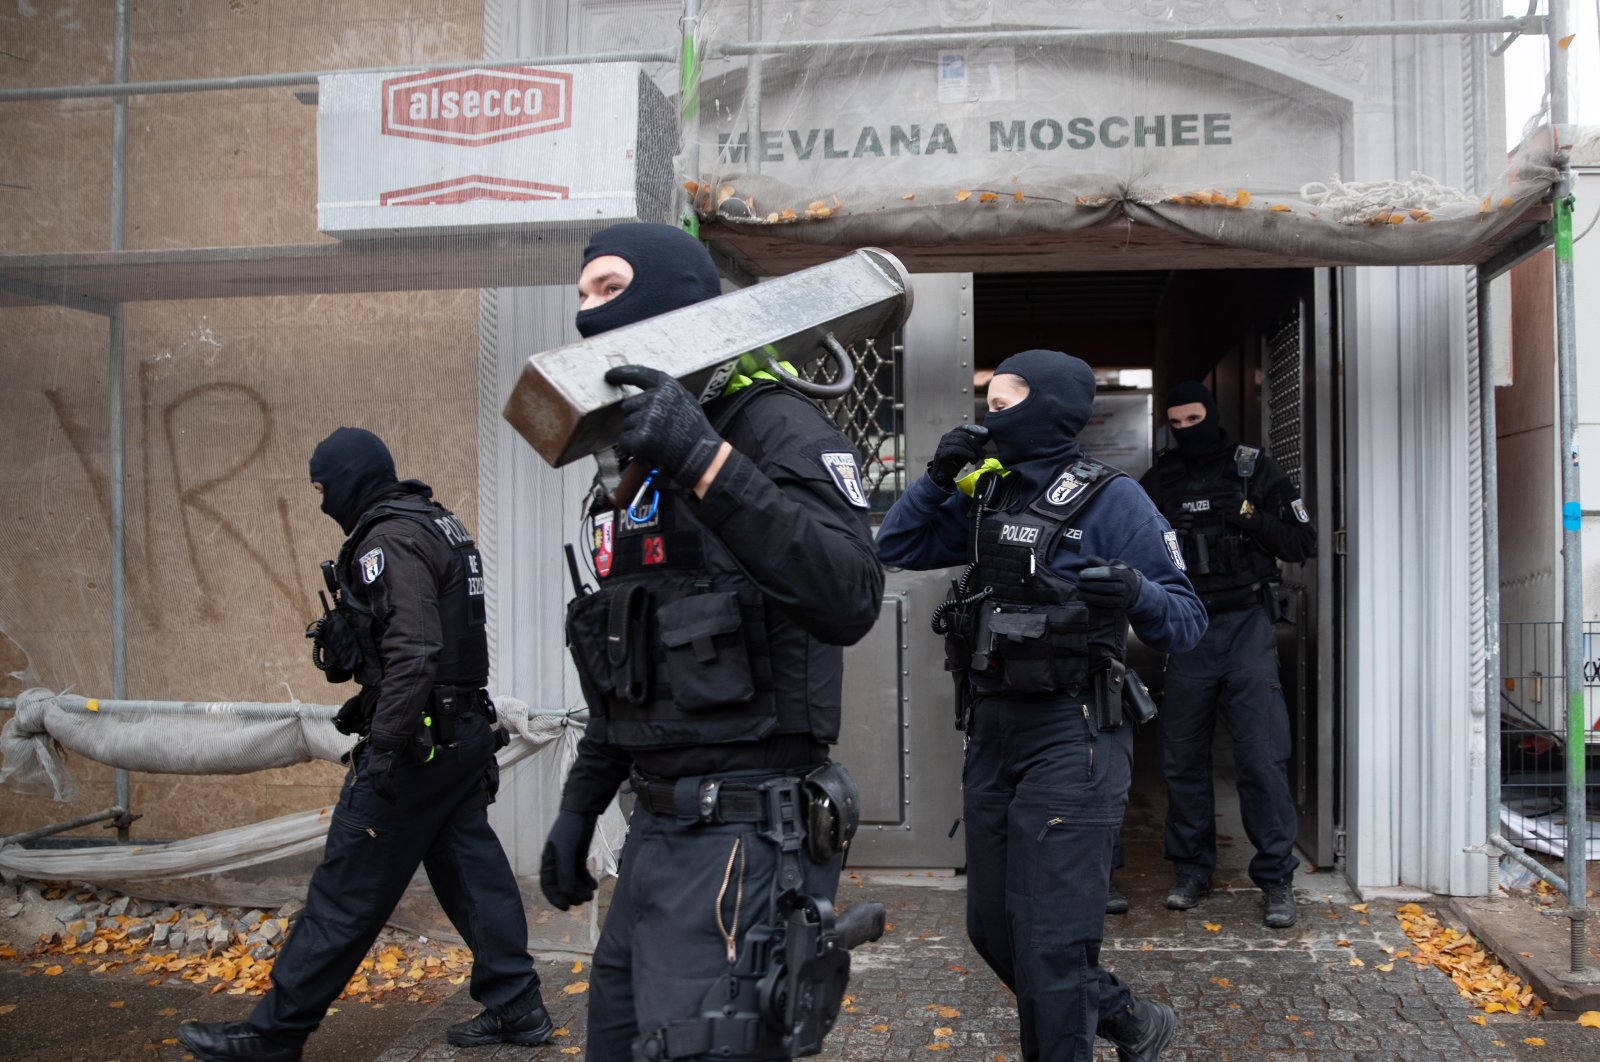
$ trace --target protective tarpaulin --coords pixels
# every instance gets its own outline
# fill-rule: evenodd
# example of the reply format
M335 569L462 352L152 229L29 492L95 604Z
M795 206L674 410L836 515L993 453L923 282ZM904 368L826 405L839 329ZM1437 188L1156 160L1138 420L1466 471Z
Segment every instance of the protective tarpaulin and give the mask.
M258 710L277 709L277 718L241 715L238 705L222 702L192 705L193 710L101 711L85 707L85 699L36 689L19 696L17 713L0 734L4 757L0 782L16 790L72 800L77 786L65 761L66 751L142 773L236 774L320 758L336 761L356 740L333 729L331 706L292 704L248 706ZM30 849L14 844L0 847L0 873L45 880L85 881L152 899L268 908L303 896L328 830L330 808L323 807L177 841L105 847ZM571 766L584 727L561 715L529 713L524 702L504 696L494 698L499 719L513 734L512 742L498 753L504 795L513 771L530 775L544 787L534 794L536 817L553 818L560 783ZM592 947L592 914L538 911L530 920L534 946L559 949ZM614 874L627 823L615 802L600 821L588 860L597 879ZM543 908L532 887L523 889L534 909Z
M1259 4L1247 9L1190 3L1146 19L1147 5L936 0L866 7L808 2L758 5L711 0L701 25L707 65L687 186L712 238L760 238L843 246L942 247L1145 227L1190 241L1242 249L1283 264L1403 265L1478 261L1550 191L1558 136L1546 127L1510 159L1489 159L1487 185L1473 188L1468 160L1451 161L1452 173L1397 172L1383 154L1383 126L1418 108L1417 87L1394 70L1395 37L1275 38L1184 42L1113 36L1043 44L1026 44L1016 33L1080 28L1129 32L1197 25L1304 25L1321 17L1296 5ZM1453 75L1476 38L1404 38L1405 48L1429 51ZM819 44L753 59L717 56L750 40L824 42L844 37L856 43ZM863 38L944 32L971 35L952 46L877 44ZM1352 21L1393 19L1392 8L1367 3L1340 9ZM1460 101L1468 74L1437 89Z

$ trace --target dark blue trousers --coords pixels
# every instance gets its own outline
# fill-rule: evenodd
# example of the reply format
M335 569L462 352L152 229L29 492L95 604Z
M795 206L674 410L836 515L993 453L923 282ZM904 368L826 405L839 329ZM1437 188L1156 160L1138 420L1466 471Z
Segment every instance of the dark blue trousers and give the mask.
M1132 761L1131 725L1099 733L1082 698L982 696L976 705L964 765L964 807L968 887L967 933L980 956L1016 994L1024 1059L1089 1062L1094 1056L1093 1040L1125 1016L1135 999L1127 986L1099 964L1113 847L1127 801Z
M1159 723L1168 802L1164 833L1165 854L1179 874L1209 881L1217 860L1213 783L1212 747L1219 695L1226 701L1237 771L1238 795L1245 831L1256 852L1249 865L1249 876L1259 887L1291 880L1298 863L1292 851L1297 834L1298 818L1288 778L1290 734L1288 710L1281 690L1274 627L1261 607L1212 614L1209 628L1196 648L1169 658Z
M758 824L688 822L638 809L633 813L615 890L593 958L590 978L587 1062L631 1062L634 1040L673 1021L700 1015L708 991L729 969L728 947L723 931L732 931L737 952L750 928L770 918L773 882L779 867L778 847L758 834ZM834 899L842 865L840 857L821 867L801 854L802 893Z
M313 873L303 914L294 925L271 971L272 988L250 1015L249 1023L272 1039L287 1043L301 1042L313 1032L357 969L418 868L423 865L441 906L473 954L470 995L490 1010L507 1018L517 1018L540 1003L538 977L527 949L526 921L520 892L502 848L487 819L494 741L488 722L480 719L456 745L439 747L431 763L397 766L398 802L391 804L375 794L364 771L365 745L352 766L331 819L323 859Z

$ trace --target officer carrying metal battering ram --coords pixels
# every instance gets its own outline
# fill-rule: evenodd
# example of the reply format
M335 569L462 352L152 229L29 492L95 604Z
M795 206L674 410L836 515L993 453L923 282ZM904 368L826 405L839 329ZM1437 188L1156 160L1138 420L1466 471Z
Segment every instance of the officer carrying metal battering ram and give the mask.
M773 358L788 309L818 302L784 297L783 280L723 296L710 255L696 239L671 225L623 224L597 232L584 254L576 325L586 342L533 357L505 414L555 464L585 429L571 416L561 439L541 437L567 408L564 397L547 413L532 395L595 393L612 405L623 485L613 490L598 477L589 512L587 549L599 589L580 587L567 613L567 635L591 715L543 854L540 885L560 910L592 900L597 884L585 865L597 818L626 781L637 801L611 905L592 961L587 1056L595 1062L700 1059L768 1060L815 1054L837 1018L849 973L849 947L882 934L882 905L858 903L836 919L832 905L846 850L859 818L859 793L846 771L827 756L841 729L842 648L865 635L877 618L884 584L867 521L867 499L853 447L811 400L796 391L783 366L747 360L695 376L697 395L679 381L677 368L728 341ZM620 362L649 358L676 370Z
M946 637L947 667L956 675L958 724L966 736L963 788L969 937L984 961L1016 993L1024 1058L1052 1062L1091 1062L1097 1034L1115 1044L1120 1062L1154 1062L1175 1033L1176 1016L1166 1005L1142 1000L1099 962L1113 843L1127 803L1132 757L1131 715L1146 720L1155 710L1123 660L1128 624L1154 649L1181 653L1206 630L1206 614L1182 570L1176 540L1160 513L1132 480L1081 451L1077 439L1091 412L1096 378L1087 363L1061 352L1031 349L1001 361L990 384L985 426L960 425L941 438L927 472L891 508L879 530L879 555L887 563L917 570L967 564L934 617L934 629ZM991 439L999 456L958 482L961 469L980 462Z
M398 481L391 454L378 435L344 426L319 443L310 460L310 480L322 496L321 507L348 535L336 562L324 562L323 572L335 599L310 630L314 662L335 684L355 679L362 687L334 720L340 732L362 736L347 758L351 766L330 821L324 855L311 878L305 908L273 966L270 990L244 1022L183 1024L178 1031L183 1044L200 1059L288 1062L302 1058L302 1047L359 966L421 864L441 906L473 954L469 994L485 1008L477 1017L449 1027L447 1040L455 1046L544 1043L553 1032L529 953L522 897L506 856L486 817L499 783L495 751L507 742L486 691L488 665L481 557L464 525L419 480Z

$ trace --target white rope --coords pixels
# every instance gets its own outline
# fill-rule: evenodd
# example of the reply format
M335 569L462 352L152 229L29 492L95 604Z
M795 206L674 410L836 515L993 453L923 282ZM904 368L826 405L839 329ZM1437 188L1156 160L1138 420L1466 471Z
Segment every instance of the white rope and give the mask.
M1444 185L1431 177L1413 170L1409 180L1386 180L1359 182L1343 182L1337 174L1327 182L1311 182L1301 187L1301 199L1324 211L1340 224L1365 224L1383 214L1413 209L1430 211L1449 205L1474 202L1473 196L1459 189Z

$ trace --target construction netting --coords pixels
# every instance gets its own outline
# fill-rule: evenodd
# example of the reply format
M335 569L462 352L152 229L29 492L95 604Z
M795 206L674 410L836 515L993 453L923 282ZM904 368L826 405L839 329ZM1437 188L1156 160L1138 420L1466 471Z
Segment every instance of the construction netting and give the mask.
M1480 127L1474 144L1472 51L1482 39L1312 36L1320 27L1396 18L1393 6L1372 1L1336 6L1014 2L963 0L897 4L767 3L709 0L702 15L702 53L709 56L692 137L698 163L686 182L700 217L732 240L928 248L1017 243L1021 269L1044 239L1129 224L1297 264L1404 264L1474 262L1547 194L1566 132L1538 127L1509 158ZM1427 121L1437 145L1413 154L1395 150L1394 128ZM1183 32L1223 31L1227 23L1270 35L1245 39L1165 40ZM1407 81L1423 56L1440 78L1425 86ZM1419 92L1436 94L1431 109L1417 106Z

